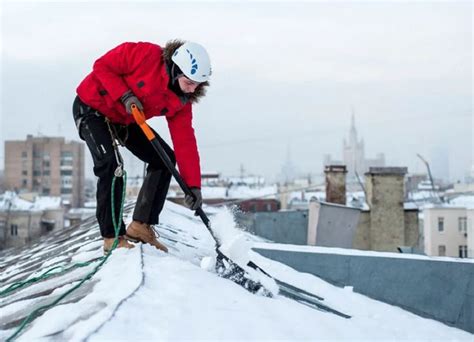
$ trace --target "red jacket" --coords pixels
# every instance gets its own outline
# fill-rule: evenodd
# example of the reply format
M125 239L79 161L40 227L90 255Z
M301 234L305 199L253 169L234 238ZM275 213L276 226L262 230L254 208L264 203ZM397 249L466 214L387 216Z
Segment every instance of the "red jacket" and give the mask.
M112 122L126 125L134 122L133 116L126 113L125 108L119 99L126 91L131 90L141 102L147 119L156 116L166 116L175 152L177 164L181 174L188 186L193 187L201 187L200 161L192 121L192 105L189 101L183 104L178 96L168 88L169 78L166 65L162 57L163 51L161 47L150 43L140 42L138 43L123 43L105 54L94 63L93 70L81 83L77 89L77 94L82 101L108 117Z

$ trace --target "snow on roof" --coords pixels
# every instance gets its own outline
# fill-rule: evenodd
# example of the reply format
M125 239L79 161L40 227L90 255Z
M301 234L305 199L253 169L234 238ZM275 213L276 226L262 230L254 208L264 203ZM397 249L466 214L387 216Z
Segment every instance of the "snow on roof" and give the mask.
M474 209L474 195L461 195L450 200L449 203L449 204L454 206L465 207L470 209Z
M255 188L244 185L239 186L223 187L202 187L203 198L210 199L216 198L239 199L245 199L265 197L268 198L275 198L271 195L277 194L278 190L276 185L272 186L260 187Z
M0 195L0 210L5 211L9 210L14 211L30 211L34 210L34 205L32 202L19 198L17 194L10 191L8 191Z
M202 194L203 198L208 199L228 198L227 197L227 188L225 187L202 187Z
M433 199L433 198L437 198L433 191L428 191L422 190L424 191L417 191L411 192L408 194L408 198L411 200L416 201L429 201Z
M304 252L309 253L332 254L348 255L359 256L378 257L393 258L412 259L436 261L458 262L467 263L474 263L474 259L445 257L434 257L416 254L408 254L388 252L382 252L370 251L351 249L327 247L307 246L283 244L271 243L257 243L253 246L256 248L278 250Z
M35 209L40 210L56 209L61 208L61 197L45 196L38 196L35 198L34 207Z
M36 196L34 202L28 201L19 197L15 192L8 191L0 195L0 210L25 211L38 211L61 208L61 197L45 196Z
M312 275L302 273L250 251L247 256L270 273L284 281L325 297L326 304L350 314L354 318L348 319L314 309L282 296L271 298L254 295L232 282L203 269L199 265L203 257L214 254L214 243L203 224L189 210L167 201L158 226L161 238L170 248L170 254L165 254L148 245L139 244L132 250L116 250L98 273L71 296L30 323L20 339L26 340L41 339L72 340L224 340L309 340L348 339L352 340L383 339L472 339L472 334L450 327L352 292L350 288L340 289ZM102 255L102 243L96 222L92 219L75 229L63 230L27 248L0 253L0 291L12 282L32 275L31 270L37 274L42 268L94 259ZM0 298L0 340L7 338L33 308L49 303L69 289L93 268L95 264L46 279ZM226 243L236 239L236 233L243 242L255 243L233 227L233 218L229 211L216 209L210 218L221 239ZM126 222L131 220L133 206L126 206ZM241 245L237 248L225 252L244 254Z
M229 188L229 197L232 198L240 198L238 199L252 198L268 196L268 198L272 198L271 195L275 195L278 191L278 189L276 185L254 188L247 186L237 186Z
M405 202L404 205L404 209L407 210L414 210L419 209L419 208L416 203L410 202Z

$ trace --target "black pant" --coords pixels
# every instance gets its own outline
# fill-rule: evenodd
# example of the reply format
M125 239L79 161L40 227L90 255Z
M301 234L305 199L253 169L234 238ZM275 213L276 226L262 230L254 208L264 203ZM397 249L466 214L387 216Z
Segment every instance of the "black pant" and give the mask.
M112 182L118 163L114 150L111 134L104 115L84 103L77 96L73 104L73 114L79 133L80 138L85 141L92 155L94 166L94 174L98 177L97 190L97 206L96 215L100 228L102 237L111 238L115 236L112 215L111 196ZM163 208L171 179L171 174L137 124L131 124L126 126L109 123L115 135L124 143L125 147L141 160L148 163L147 173L138 196L132 219L150 224L157 224L159 215ZM123 188L123 178L116 178L114 194L115 204L115 216L119 214ZM155 133L157 138L174 164L176 163L173 150ZM125 226L121 217L119 235L125 235Z

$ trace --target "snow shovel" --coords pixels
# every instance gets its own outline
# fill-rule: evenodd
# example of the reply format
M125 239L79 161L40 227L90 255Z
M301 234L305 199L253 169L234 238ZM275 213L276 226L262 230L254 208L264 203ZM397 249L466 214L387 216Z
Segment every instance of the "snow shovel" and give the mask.
M273 297L274 293L257 281L250 279L249 274L239 265L234 262L220 251L220 242L213 232L209 219L200 206L196 211L195 215L200 217L214 240L216 245L215 249L217 254L216 263L216 270L219 276L230 280L246 289L252 293L257 293L269 297ZM351 317L326 305L321 303L322 298L314 294L308 292L275 278L251 261L249 261L246 266L256 271L261 273L276 282L279 294L313 308L338 315L345 318ZM139 110L137 106L132 104L132 113L136 122L140 127L165 165L175 178L185 194L194 196L185 182L166 153L153 132L146 122L145 114Z
M224 278L229 279L245 288L250 292L255 293L259 292L265 295L271 296L271 292L265 289L261 283L248 278L247 273L242 267L238 265L220 251L220 242L212 230L210 220L200 206L195 212L195 215L200 217L203 222L216 243L216 251L217 255L216 262L216 270L218 274ZM132 104L132 114L136 122L140 127L167 168L172 174L185 194L188 195L194 196L190 189L184 181L167 154L156 137L153 131L146 122L145 114L134 104Z

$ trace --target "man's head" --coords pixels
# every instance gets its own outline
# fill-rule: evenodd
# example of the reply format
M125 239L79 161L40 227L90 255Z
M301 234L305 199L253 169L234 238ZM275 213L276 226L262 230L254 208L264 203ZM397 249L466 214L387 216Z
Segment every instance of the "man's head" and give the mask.
M174 64L178 67L182 74L178 76L177 81L178 79L179 86L183 93L193 93L199 85L200 83L207 82L212 72L211 67L210 59L208 54L204 47L199 44L191 42L186 42L175 50L171 58Z
M181 76L179 76L177 80L180 88L183 93L188 94L194 93L194 92L199 85L201 83L191 80L182 74Z

